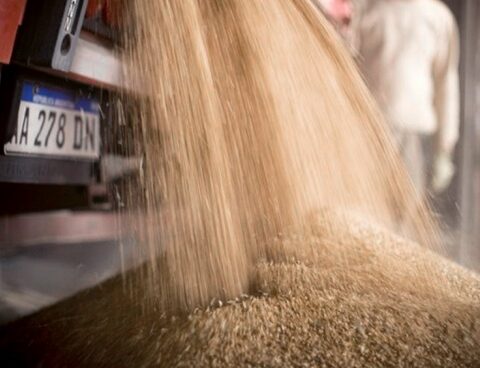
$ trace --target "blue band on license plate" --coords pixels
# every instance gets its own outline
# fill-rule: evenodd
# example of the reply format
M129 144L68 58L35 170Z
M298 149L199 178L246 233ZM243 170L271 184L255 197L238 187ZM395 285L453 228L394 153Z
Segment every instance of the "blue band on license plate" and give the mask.
M100 146L100 108L97 100L90 97L80 96L74 92L66 89L49 87L31 82L23 82L17 120L16 131L10 140L4 147L5 154L10 155L35 156L47 156L61 158L84 159L95 160L99 158Z

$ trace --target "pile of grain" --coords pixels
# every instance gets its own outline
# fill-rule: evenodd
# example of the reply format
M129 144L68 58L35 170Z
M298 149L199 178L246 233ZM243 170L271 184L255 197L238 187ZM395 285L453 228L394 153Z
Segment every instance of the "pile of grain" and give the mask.
M127 0L129 23L125 37L125 63L129 68L130 83L140 92L133 103L135 116L139 117L134 145L144 153L145 163L139 187L130 188L125 203L141 210L134 227L149 259L145 266L9 326L0 332L0 359L10 360L12 365L141 367L148 366L232 366L292 366L361 367L366 366L471 367L480 366L480 279L428 250L390 234L402 230L430 245L435 242L435 229L425 204L418 199L384 128L382 119L352 62L333 31L309 0L134 0Z
M243 295L231 301L213 300L210 307L196 310L187 315L168 316L157 309L145 309L143 301L125 296L121 279L116 279L15 324L0 333L0 355L16 364L51 366L166 367L236 367L240 366L291 367L473 367L480 365L480 278L427 250L393 235L388 232L328 213L327 216L315 216L314 235L306 239L300 235L280 240L296 255L280 263L260 262L257 266L250 295ZM310 251L300 257L292 248L308 244Z

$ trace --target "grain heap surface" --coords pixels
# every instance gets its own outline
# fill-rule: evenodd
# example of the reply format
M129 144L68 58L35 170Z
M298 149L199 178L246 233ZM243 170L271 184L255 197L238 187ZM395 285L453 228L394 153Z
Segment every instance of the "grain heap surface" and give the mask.
M256 267L251 293L229 301L213 300L210 307L196 310L188 315L167 316L160 311L145 309L137 298L125 297L121 279L114 280L13 325L1 334L0 345L4 358L8 353L29 363L43 362L47 366L92 366L121 367L125 366L196 367L366 367L477 367L480 362L480 277L417 245L397 237L386 231L340 217L332 224L333 213L315 217L313 234L307 239L298 235L282 240L293 256L279 263L261 262ZM310 250L300 256L294 249L307 242Z

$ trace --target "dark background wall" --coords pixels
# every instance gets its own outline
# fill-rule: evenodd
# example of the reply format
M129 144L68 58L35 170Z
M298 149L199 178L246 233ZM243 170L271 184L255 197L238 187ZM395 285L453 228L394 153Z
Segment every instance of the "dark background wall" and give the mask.
M448 221L457 230L453 240L457 245L453 255L456 259L466 266L480 270L480 133L480 13L480 2L476 0L444 0L456 17L459 26L461 45L461 61L460 65L461 87L461 137L457 148L456 157L457 174L453 184L445 196L445 210L452 216Z

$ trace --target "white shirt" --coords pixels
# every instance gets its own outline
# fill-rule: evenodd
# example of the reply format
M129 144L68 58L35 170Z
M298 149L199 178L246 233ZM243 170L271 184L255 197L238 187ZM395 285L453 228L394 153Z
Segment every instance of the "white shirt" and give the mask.
M412 132L424 134L437 134L439 151L445 153L451 153L458 139L459 131L459 82L458 71L459 47L458 32L455 20L447 7L437 0L356 0L361 3L357 13L358 19L354 22L360 67L364 73L369 86L393 128L405 132Z

